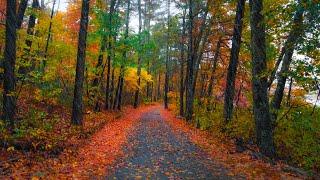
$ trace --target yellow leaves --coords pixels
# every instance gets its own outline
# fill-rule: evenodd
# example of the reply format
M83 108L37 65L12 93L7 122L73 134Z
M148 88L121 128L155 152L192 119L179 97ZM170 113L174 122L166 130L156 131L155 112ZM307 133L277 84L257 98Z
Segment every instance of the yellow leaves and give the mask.
M11 146L8 148L7 149L8 152L12 152L16 150L15 149L13 146Z
M148 74L148 73L145 69L141 69L141 73L140 77L141 79L141 83L139 87L138 84L138 79L137 72L137 68L135 68L131 67L127 69L125 76L126 86L132 91L136 90L137 88L141 88L140 89L146 86L147 82L152 82L152 75Z

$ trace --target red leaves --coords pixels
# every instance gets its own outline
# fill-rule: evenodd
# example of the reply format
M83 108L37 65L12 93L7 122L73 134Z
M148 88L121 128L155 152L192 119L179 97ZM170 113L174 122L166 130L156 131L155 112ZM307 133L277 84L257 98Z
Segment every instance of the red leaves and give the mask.
M37 177L48 179L67 179L76 178L81 179L91 177L104 177L106 173L106 167L112 164L116 158L122 155L122 145L127 142L128 133L130 133L134 125L142 113L153 107L151 106L147 107L142 107L138 109L127 108L124 110L122 118L117 119L115 113L108 113L108 112L88 114L86 117L85 124L82 133L86 133L85 136L89 135L93 129L97 129L97 126L96 122L106 121L107 123L103 128L94 134L89 139L85 139L78 136L68 136L68 140L65 144L63 152L58 157L48 157L45 159L39 154L40 152L24 154L17 152L19 159L14 162L8 162L6 166L11 171L7 171L6 176L0 176L0 178L8 178L8 177L21 179ZM66 129L61 129L62 133ZM10 157L7 153L6 157Z

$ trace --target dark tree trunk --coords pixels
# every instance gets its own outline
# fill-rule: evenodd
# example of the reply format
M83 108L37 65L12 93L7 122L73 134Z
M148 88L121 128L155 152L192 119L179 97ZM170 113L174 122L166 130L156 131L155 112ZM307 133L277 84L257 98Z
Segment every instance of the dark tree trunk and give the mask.
M263 76L267 69L266 58L265 31L264 16L261 14L263 10L263 0L250 0L250 9L251 13L250 16L251 36L252 70L252 80L253 102L253 109L256 128L256 133L257 143L260 150L263 154L269 157L274 157L275 151L273 140L273 135L271 119L269 108L269 102L267 92L268 84L266 76Z
M158 80L157 84L158 82L157 86L158 84L157 91L157 101L161 96L161 85L160 87L161 83L161 74L159 70L158 79Z
M217 43L215 52L213 60L213 64L210 80L209 79L208 91L207 96L210 98L212 96L214 83L215 79L215 74L217 67L219 57L220 53L221 44L222 40L222 37L220 37Z
M124 82L124 75L125 67L123 63L120 68L120 74L119 83L119 87L117 101L117 109L120 110L121 110L122 99ZM127 3L126 21L125 40L125 43L127 39L128 38L129 30L130 11L130 7L131 5L130 0L128 0ZM127 52L124 52L123 55L123 59L127 59Z
M137 108L139 104L139 95L140 91L141 77L140 78L141 72L141 52L139 52L138 57L139 55L137 65L138 67L137 68L138 84L137 82L138 86L138 87L135 93L134 100L134 108ZM142 19L141 12L142 14L141 9L141 0L138 0L138 5L139 21L139 34L141 33L142 27ZM139 35L139 44L141 45L142 41L141 43L141 38Z
M25 64L29 64L29 58L30 60L29 54L31 50L32 45L32 41L30 36L33 36L34 34L34 29L36 22L36 16L32 13L29 18L28 28L27 29L27 33L29 37L27 37L26 44L26 48L24 48L24 55L22 59L24 64L24 65L20 67L19 68L18 72L21 74L26 74L28 70L31 70L30 66L28 69L28 66L30 65L25 65ZM32 6L33 10L40 8L40 6L38 0L33 0ZM35 63L34 62L30 62L32 63L32 68L33 68Z
M289 88L287 98L287 105L286 103L287 107L290 107L291 101L291 96L293 81L293 77L291 77L290 80Z
M242 21L244 15L245 7L245 0L238 0L236 15L234 25L234 30L233 34L232 43L231 53L227 74L226 87L224 97L224 117L226 122L228 122L231 120L233 111L233 103L235 91L235 83L237 71L238 61L241 44L241 39L243 22Z
M110 104L113 108L114 96L113 95L115 87L114 84L115 79L114 72L115 74L115 69L113 66L111 76L111 82L110 97Z
M15 78L15 72L16 50L16 0L7 0L6 13L6 24L5 41L4 64L4 79L3 106L3 119L10 123L11 128L14 128L14 120L16 112L16 108L15 85L16 87Z
M192 120L193 114L193 104L194 98L193 100L194 95L193 86L192 87L194 75L194 59L193 55L194 43L193 31L194 23L194 16L193 12L194 8L194 2L191 0L189 0L189 15L188 34L189 38L188 47L188 56L187 65L186 84L186 109L185 114L186 120L190 122Z
M22 25L23 20L25 12L27 8L28 2L28 0L21 0L19 4L19 7L16 20L16 25L17 29L20 29Z
M77 57L76 76L75 80L74 97L73 101L72 120L72 124L77 125L82 125L83 123L83 99L82 101L83 95L84 74L85 68L86 46L87 33L88 23L89 6L90 0L82 0L82 4L81 17L79 34L78 43L78 52Z
M205 44L206 44L209 33L209 30L205 31L206 27L211 27L211 23L214 21L211 21L209 25L206 24L208 12L208 1L207 3L203 13L202 19L202 23L200 27L200 31L196 38L193 33L194 25L194 20L195 16L193 12L194 11L194 7L196 4L191 0L189 0L189 25L188 29L189 31L188 35L189 35L188 58L187 64L186 85L186 109L185 114L186 120L190 122L192 120L193 116L193 106L195 94L195 89L197 81L197 77L200 61L201 63L202 56L204 49Z
M282 62L283 57L285 50L286 49L282 48L279 56L276 62L275 66L272 71L269 78L268 85L269 90L270 90L273 82L276 76L276 74L281 62Z
M108 44L108 48L107 65L108 63L107 72L106 90L105 103L105 109L107 110L111 108L110 100L111 96L110 82L111 70L112 52L113 47L112 43L113 37L112 38L113 30L113 25L112 21L114 10L115 10L116 0L111 0L109 16L108 25L109 25L108 30L109 28Z
M167 28L166 51L166 61L165 65L166 70L165 75L164 94L164 105L165 109L168 109L168 100L169 82L169 68L170 50L169 44L170 34L170 0L167 0L167 9L168 13L167 22Z
M102 79L104 69L103 66L103 59L106 47L106 37L104 36L101 41L100 53L98 57L98 61L96 67L96 72L95 77L92 83L92 86L94 90L94 95L92 96L97 96L97 94L95 94L99 91L99 87L100 79ZM100 102L99 97L95 97L97 98L96 101L94 109L94 111L99 112L101 108L100 107Z
M56 0L53 0L53 4L52 6L50 18L50 22L48 31L48 35L46 41L45 51L44 55L44 59L42 63L41 72L44 73L46 65L46 64L48 53L49 44L51 37L52 26L53 22L52 22L54 14L55 8Z
M182 30L181 34L180 51L181 51L180 58L180 98L179 96L180 104L180 116L184 117L184 94L185 90L184 79L184 74L185 56L185 47L184 40L186 33L186 27L185 29L186 23L185 24L186 14L186 9L184 9L183 15Z
M275 122L277 118L277 111L280 109L282 100L283 98L284 90L289 70L292 59L292 57L297 40L302 35L303 31L303 16L304 10L303 5L300 5L294 16L293 25L292 29L289 34L288 38L285 44L284 51L284 57L283 57L281 69L278 75L277 82L277 86L271 103L272 109L273 107L272 120Z

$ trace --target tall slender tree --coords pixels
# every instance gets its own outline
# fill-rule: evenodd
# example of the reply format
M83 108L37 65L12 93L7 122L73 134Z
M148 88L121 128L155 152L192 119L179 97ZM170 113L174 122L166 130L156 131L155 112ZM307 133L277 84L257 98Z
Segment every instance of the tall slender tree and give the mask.
M180 95L179 99L180 109L180 116L184 117L184 101L185 83L184 85L185 80L184 76L185 60L185 45L186 27L186 14L187 16L186 8L184 8L183 13L182 27L180 45Z
M10 123L12 129L14 125L14 120L16 112L16 104L15 89L16 85L15 78L15 73L16 51L16 36L17 38L16 31L16 0L7 0L6 9L6 24L5 41L4 64L4 79L3 86L4 84L3 101L3 119Z
M44 54L44 60L42 61L41 70L44 73L46 65L47 58L48 54L50 39L51 39L51 34L53 22L53 18L55 10L55 8L56 0L53 0L53 1L50 17L50 21L49 26L48 33L46 41L45 51Z
M83 121L83 92L84 76L85 66L86 50L86 46L87 32L89 20L88 16L89 14L89 6L90 0L82 0L82 7L81 14L80 27L78 41L78 52L77 57L76 76L75 80L74 97L73 101L72 118L72 124L78 125L82 125Z
M116 99L115 105L119 111L120 109L121 111L122 98L123 92L124 80L125 66L123 61L120 68L119 80L118 83L118 87ZM129 34L129 30L130 14L131 0L127 0L127 10L126 12L125 31L124 40L126 46ZM126 49L123 53L122 58L123 56L123 60L127 59L127 52Z
M263 74L267 71L266 56L266 42L265 35L266 37L265 28L264 15L262 14L263 10L263 0L250 0L250 15L251 37L252 68L252 80L253 102L253 109L256 128L256 135L258 147L259 147L261 152L267 156L274 157L275 151L273 140L273 135L270 111L269 110L269 101L267 92L268 86L268 78Z
M169 82L169 73L170 69L169 69L170 51L170 45L169 47L170 39L170 0L167 0L167 25L166 46L166 61L165 66L166 70L165 74L164 95L164 105L165 109L168 109L168 100Z
M138 55L137 72L138 80L137 84L138 84L137 90L135 91L134 102L134 108L137 108L139 103L140 86L141 82L141 76L140 78L141 72L141 53L139 50ZM138 6L139 22L139 42L140 46L142 42L141 40L142 24L142 18L141 13L142 15L141 4L141 0L138 0Z
M277 111L280 109L282 100L283 98L285 85L287 80L289 70L292 59L293 54L297 41L301 36L303 33L303 18L304 8L301 0L300 3L296 12L294 16L292 28L286 41L284 48L284 54L283 56L281 68L277 79L277 86L271 103L273 110L272 116L272 120L275 121L277 117Z
M105 104L105 109L110 109L111 107L111 100L110 102L111 96L111 89L110 85L111 75L111 66L113 46L113 39L114 41L113 32L113 15L115 11L116 4L116 0L111 0L110 4L109 15L108 23L109 27L108 28L108 48L107 53L108 51L107 60L107 78L106 85Z
M238 1L235 20L234 25L234 30L233 34L232 43L231 54L228 68L227 75L226 87L224 97L224 117L226 121L226 122L230 121L232 117L233 107L233 103L235 91L235 83L237 70L239 53L240 51L241 40L242 28L243 23L242 20L244 15L245 7L245 0L238 0Z

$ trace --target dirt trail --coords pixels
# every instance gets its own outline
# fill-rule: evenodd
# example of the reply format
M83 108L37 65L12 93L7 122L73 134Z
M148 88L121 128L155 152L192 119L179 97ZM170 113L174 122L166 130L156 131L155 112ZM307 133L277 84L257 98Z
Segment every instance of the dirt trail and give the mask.
M228 176L228 170L224 167L213 160L202 150L196 145L191 142L183 132L179 133L173 133L173 129L169 126L160 113L160 106L158 106L141 115L139 122L129 137L127 145L123 149L125 156L118 160L112 167L108 168L109 175L106 179L188 179L233 179L236 177Z

